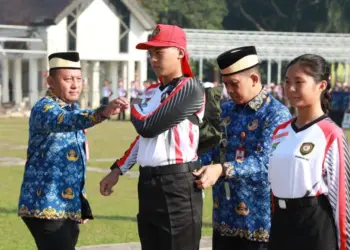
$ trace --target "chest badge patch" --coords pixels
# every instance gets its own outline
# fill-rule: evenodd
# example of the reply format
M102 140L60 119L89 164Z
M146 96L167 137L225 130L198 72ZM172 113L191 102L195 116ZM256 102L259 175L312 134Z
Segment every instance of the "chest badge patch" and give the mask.
M151 98L146 98L145 100L141 105L142 109L143 108L147 107L148 103L149 102Z
M300 152L303 156L308 154L311 153L314 148L315 145L313 143L309 142L305 143L303 143L300 148Z
M254 120L248 124L248 130L252 131L257 129L259 124L258 120L256 119Z
M249 208L247 206L244 202L240 202L235 208L235 212L240 215L247 216L250 212Z

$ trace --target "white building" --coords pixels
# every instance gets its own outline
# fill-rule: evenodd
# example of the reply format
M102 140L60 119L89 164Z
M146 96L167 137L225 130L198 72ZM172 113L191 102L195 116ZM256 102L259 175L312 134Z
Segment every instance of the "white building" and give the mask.
M85 86L82 101L83 106L97 107L100 103L100 90L105 79L111 81L112 90L116 95L119 80L123 80L125 89L129 89L129 83L134 80L143 81L147 78L147 52L134 49L137 43L147 40L149 33L156 25L152 18L143 10L136 0L70 0L48 1L43 2L35 0L20 1L22 5L18 6L16 0L4 0L1 7L3 12L0 16L0 83L2 87L0 93L1 104L12 102L16 105L20 105L23 101L27 100L30 108L46 90L45 84L47 73L47 56L52 53L66 51L79 51L81 60Z

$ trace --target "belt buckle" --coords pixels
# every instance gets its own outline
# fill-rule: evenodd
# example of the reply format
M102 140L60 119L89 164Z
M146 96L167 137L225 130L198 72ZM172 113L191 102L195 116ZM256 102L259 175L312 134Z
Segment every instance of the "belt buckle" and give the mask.
M279 199L278 202L279 207L282 209L286 209L287 208L286 201L281 199Z

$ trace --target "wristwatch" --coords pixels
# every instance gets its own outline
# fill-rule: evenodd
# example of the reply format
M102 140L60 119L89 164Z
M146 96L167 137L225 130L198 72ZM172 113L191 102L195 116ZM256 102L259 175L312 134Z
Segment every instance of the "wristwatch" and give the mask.
M223 168L224 176L227 178L229 178L233 176L234 174L234 166L226 162L221 164Z

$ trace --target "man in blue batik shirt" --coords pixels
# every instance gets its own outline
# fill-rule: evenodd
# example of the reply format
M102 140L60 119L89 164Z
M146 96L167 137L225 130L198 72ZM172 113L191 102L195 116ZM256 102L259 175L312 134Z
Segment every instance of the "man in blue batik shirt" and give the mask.
M264 90L260 81L259 62L255 47L251 46L234 49L221 54L217 59L223 79L223 81L232 100L222 103L222 119L221 126L223 134L223 138L220 145L201 156L201 161L204 166L198 171L193 174L202 177L196 181L199 188L205 189L213 185L213 250L248 250L267 249L267 243L269 239L270 221L270 187L268 181L268 159L271 148L271 139L273 132L278 125L290 119L291 116L287 108L275 99Z
M74 250L79 236L79 224L93 218L90 207L85 195L86 159L87 152L85 135L83 130L101 122L110 116L118 113L122 110L128 108L127 100L120 98L112 101L107 105L94 110L87 109L81 110L76 103L80 95L82 87L82 80L79 54L75 52L56 53L49 56L50 75L47 80L50 87L45 97L38 101L32 109L29 124L29 140L23 180L20 193L18 214L24 221L31 233L39 250Z

